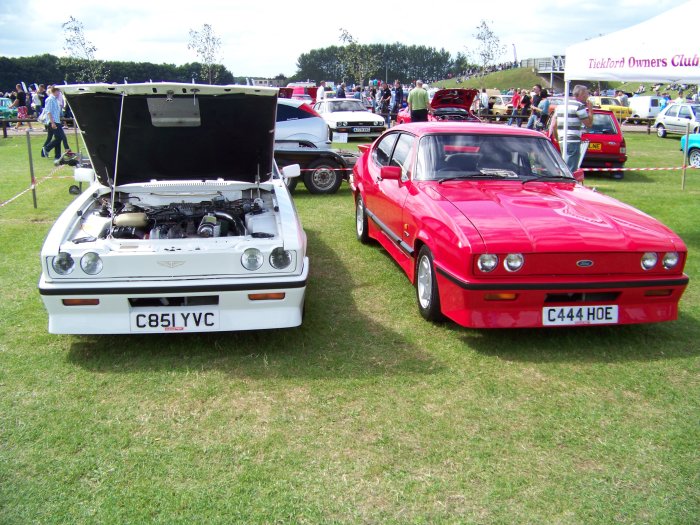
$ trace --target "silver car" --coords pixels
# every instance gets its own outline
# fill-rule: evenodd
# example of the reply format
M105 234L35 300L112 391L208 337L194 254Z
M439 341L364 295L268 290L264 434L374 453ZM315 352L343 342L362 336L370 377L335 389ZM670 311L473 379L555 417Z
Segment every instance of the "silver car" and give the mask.
M690 133L700 133L700 104L690 103L673 103L668 106L657 115L654 124L658 137L665 138L668 133L685 135L689 128Z
M290 148L303 147L322 148L326 149L330 147L328 127L324 119L307 103L302 100L279 98L277 102L277 112L275 130L275 148Z

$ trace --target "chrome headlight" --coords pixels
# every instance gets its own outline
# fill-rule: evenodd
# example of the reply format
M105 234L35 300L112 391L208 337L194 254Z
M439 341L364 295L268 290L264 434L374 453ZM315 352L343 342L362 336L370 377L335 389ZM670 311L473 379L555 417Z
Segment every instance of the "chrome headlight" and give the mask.
M103 267L103 263L100 257L97 253L93 252L86 252L82 257L80 261L80 265L82 270L86 273L90 275L94 275L100 273Z
M253 248L249 248L244 251L241 259L241 263L245 269L252 271L259 269L262 265L265 259L259 249Z
M524 259L523 255L518 253L519 254L508 254L504 261L504 267L507 271L511 272L515 272L521 269L524 264Z
M658 258L657 254L654 252L647 252L642 255L641 261L641 267L645 270L651 270L657 264Z
M678 252L669 252L664 255L662 263L665 269L671 269L675 267L679 263L680 259Z
M478 260L477 265L480 271L487 273L493 271L497 267L498 263L498 256L494 254L481 254Z
M73 270L75 266L75 262L71 255L65 252L61 252L52 260L52 266L54 270L57 273L61 275L66 275L70 274Z
M386 124L386 122L382 121L377 121L373 124L376 126L382 126Z
M276 269L280 270L286 268L291 264L292 260L291 252L284 250L281 246L273 250L270 256L270 264Z
M336 124L336 126L341 127L345 127L349 124L345 121L338 121Z

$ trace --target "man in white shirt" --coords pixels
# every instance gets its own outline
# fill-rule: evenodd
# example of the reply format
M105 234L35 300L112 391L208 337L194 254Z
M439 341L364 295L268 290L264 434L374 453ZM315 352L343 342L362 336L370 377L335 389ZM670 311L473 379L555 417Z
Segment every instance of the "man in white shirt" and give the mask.
M321 80L318 87L316 97L316 101L321 101L325 99L326 98L325 87L325 80Z

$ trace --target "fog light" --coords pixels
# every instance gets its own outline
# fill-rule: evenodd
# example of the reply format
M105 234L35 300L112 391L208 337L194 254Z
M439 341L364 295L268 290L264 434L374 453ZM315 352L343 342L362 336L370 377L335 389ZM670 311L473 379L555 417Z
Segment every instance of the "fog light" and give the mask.
M484 295L484 299L488 301L514 301L519 296L515 293L488 293Z
M244 251L242 257L241 262L244 268L248 270L253 271L259 269L262 265L264 260L263 256L259 249L253 248L249 248Z
M521 269L524 263L524 258L522 254L508 254L504 261L504 266L507 271L511 272L515 272Z
M273 250L270 256L270 264L276 269L282 269L287 268L291 264L292 260L291 252L287 251L280 247Z
M671 269L675 267L679 262L680 258L678 252L669 252L664 255L663 262L663 267L666 269Z
M493 271L497 267L498 263L498 256L494 254L483 254L479 257L477 265L480 271L487 273Z
M60 275L65 275L70 274L73 270L75 266L75 262L73 258L69 254L65 252L61 252L53 259L52 264L53 269Z
M641 267L645 270L649 270L653 268L657 264L658 258L657 254L653 252L647 252L642 255L641 261Z
M100 273L103 267L102 261L98 254L94 252L88 252L83 255L80 261L80 265L82 270L86 273L90 275L94 275Z

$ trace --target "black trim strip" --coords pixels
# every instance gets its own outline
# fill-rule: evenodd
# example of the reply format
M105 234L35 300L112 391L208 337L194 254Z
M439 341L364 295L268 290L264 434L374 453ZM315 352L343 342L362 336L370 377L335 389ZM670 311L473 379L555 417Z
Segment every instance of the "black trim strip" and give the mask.
M440 268L436 268L439 273L465 290L572 290L595 289L632 288L640 288L652 286L674 286L687 285L689 281L689 277L683 277L674 279L635 281L621 281L581 283L583 282L569 283L483 283L477 284L465 282Z
M396 244L406 253L410 256L412 256L414 252L413 248L402 240L400 236L397 235L390 229L369 210L365 206L365 210L369 218Z
M40 295L54 296L118 295L133 295L185 293L218 292L241 291L299 288L306 287L306 280L302 281L270 283L233 284L223 285L219 284L190 286L184 285L171 287L165 286L150 287L98 288L87 289L69 288L39 288Z

